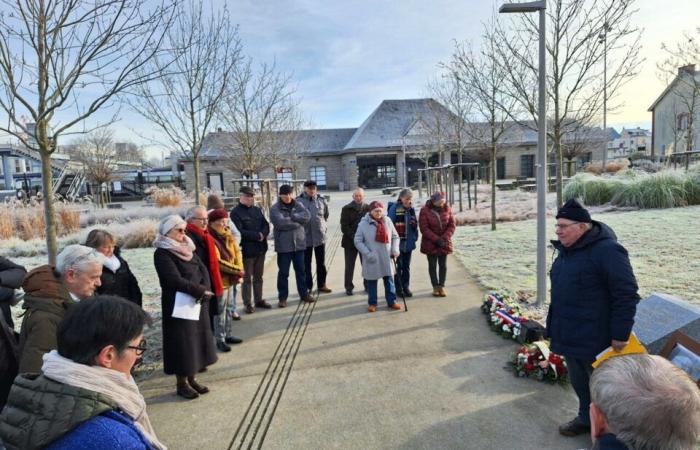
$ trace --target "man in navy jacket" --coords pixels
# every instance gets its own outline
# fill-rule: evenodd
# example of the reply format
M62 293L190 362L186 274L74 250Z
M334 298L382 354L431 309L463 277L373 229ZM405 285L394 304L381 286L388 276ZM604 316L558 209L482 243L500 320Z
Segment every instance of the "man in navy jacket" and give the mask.
M593 369L591 365L598 354L610 346L619 351L626 345L633 326L636 307L639 299L637 283L625 248L617 242L616 235L606 224L591 220L590 213L573 198L558 210L556 232L558 240L552 242L558 253L550 271L551 283L551 302L547 320L547 334L551 341L551 351L565 356L572 385L579 399L578 417L559 427L559 432L567 437L590 432L589 406L590 402L589 379Z

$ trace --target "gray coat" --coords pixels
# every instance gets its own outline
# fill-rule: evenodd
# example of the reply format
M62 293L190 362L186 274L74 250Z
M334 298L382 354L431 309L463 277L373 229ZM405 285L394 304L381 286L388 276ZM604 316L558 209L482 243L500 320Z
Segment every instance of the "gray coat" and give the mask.
M399 255L400 238L390 218L383 216L384 225L390 237L390 243L384 244L376 241L375 239L377 228L376 221L367 213L360 221L354 239L355 246L362 255L362 275L364 279L371 280L377 280L386 276L394 276L394 264L391 259L391 255Z
M275 249L276 253L285 253L298 251L306 249L306 234L304 226L309 220L309 212L301 202L297 201L293 201L288 206L279 201L270 208L270 220L273 226Z
M329 216L329 212L327 204L325 200L322 196L318 195L313 199L304 193L297 197L297 201L303 204L309 212L310 216L310 220L305 224L306 240L307 247L315 247L324 244L326 240L327 224L327 220Z

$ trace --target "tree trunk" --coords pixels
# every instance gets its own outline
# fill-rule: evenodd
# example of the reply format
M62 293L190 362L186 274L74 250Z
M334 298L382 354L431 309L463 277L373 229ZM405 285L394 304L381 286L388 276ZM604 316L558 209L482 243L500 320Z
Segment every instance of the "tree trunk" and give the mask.
M194 179L195 187L194 185L195 205L200 205L200 162L197 154L194 154L193 157Z
M57 253L57 236L55 218L55 210L53 188L53 180L51 164L51 154L45 148L41 148L42 184L45 227L46 241L48 257L48 263L55 266Z
M496 179L497 157L497 148L495 143L492 143L491 154L490 174L491 184L491 230L494 231L496 230Z
M563 149L561 143L561 137L558 129L555 133L555 145L557 157L556 172L556 188L557 208L561 207L563 204ZM545 179L544 181L545 191L548 185L549 173L548 167L545 167Z
M459 198L459 211L462 212L463 210L463 193L462 189L463 189L462 183L463 177L463 168L461 165L463 162L463 153L462 148L460 142L460 148L458 156L458 161L460 165L458 167L458 176Z

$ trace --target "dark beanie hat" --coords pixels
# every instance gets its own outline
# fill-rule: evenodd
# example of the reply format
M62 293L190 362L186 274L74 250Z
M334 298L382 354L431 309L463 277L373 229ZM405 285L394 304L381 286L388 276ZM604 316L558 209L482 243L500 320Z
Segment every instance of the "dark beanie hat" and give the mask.
M224 218L228 218L228 214L226 210L222 208L217 208L219 209L213 209L213 210L209 212L208 216L209 222L213 222Z
M592 221L591 217L587 209L586 209L575 199L570 199L557 211L556 219L562 218L577 222L589 223L593 222Z
M255 192L254 189L249 186L242 186L239 191L239 193L245 195L254 197L255 196Z
M293 189L292 186L288 185L285 184L285 185L280 186L279 191L279 195L291 194L293 193Z

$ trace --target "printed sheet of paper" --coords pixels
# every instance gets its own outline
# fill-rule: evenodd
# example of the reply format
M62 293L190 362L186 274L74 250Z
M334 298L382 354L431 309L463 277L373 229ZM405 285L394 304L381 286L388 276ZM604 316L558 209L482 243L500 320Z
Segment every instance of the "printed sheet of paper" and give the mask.
M182 292L176 292L174 308L173 309L172 317L188 320L199 320L201 307L201 304L197 303L194 297Z

